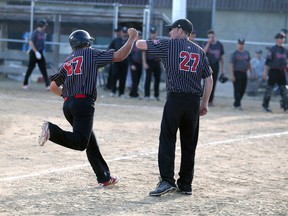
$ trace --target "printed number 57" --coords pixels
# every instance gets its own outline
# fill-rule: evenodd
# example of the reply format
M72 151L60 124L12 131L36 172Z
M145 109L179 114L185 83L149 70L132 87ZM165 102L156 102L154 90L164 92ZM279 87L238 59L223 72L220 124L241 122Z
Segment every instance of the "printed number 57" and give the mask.
M73 75L73 72L75 75L79 75L81 74L81 70L82 66L83 58L82 56L78 56L67 62L65 62L64 67L67 72L68 77L69 76ZM75 64L74 70L72 64Z
M183 59L180 64L180 69L185 71L192 72L196 72L198 64L199 64L199 58L200 60L199 54L195 53L190 53L186 51L182 51L180 54L181 59ZM191 67L189 63L192 60L193 62Z

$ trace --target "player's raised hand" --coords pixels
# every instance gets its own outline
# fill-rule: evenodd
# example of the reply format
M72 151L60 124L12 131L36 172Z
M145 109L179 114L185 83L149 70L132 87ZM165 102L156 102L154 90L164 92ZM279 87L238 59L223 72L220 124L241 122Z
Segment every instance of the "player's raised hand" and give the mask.
M129 38L130 37L136 39L138 35L138 31L137 30L133 28L129 28L128 31Z

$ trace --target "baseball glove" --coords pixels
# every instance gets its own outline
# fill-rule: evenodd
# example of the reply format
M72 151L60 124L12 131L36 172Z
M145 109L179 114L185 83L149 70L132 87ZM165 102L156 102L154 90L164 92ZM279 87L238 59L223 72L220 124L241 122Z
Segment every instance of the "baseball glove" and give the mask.
M219 81L222 83L224 83L228 81L228 78L223 74L221 74L219 78Z

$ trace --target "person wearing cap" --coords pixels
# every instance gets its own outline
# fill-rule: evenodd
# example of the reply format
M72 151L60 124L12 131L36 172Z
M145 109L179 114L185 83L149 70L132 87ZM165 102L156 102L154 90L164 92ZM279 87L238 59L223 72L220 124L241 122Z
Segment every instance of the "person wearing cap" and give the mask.
M214 106L214 93L215 91L219 73L219 69L222 76L224 76L224 52L224 48L221 42L216 39L215 33L212 29L207 32L208 41L204 43L203 48L206 53L210 63L210 65L213 71L213 87L212 92L209 99L209 104L210 106Z
M243 110L241 105L241 101L245 93L246 88L247 84L247 72L249 69L252 79L254 76L254 72L250 62L250 55L248 51L244 50L245 43L245 39L241 38L239 39L238 40L237 49L236 51L232 53L230 61L230 77L233 83L234 91L234 103L233 105L236 110Z
M254 77L249 77L247 87L247 95L250 96L256 96L259 88L263 82L263 76L265 60L262 56L262 51L261 49L255 51L255 57L251 59L250 63L254 71Z
M148 54L158 56L164 64L166 75L166 79L167 99L164 107L161 124L161 128L159 141L158 162L161 179L156 188L148 194L151 196L160 196L177 188L180 193L188 195L192 195L192 183L194 171L194 166L195 152L198 140L199 128L199 117L208 113L208 102L213 85L212 70L209 65L209 62L203 49L188 39L193 27L192 23L186 19L178 19L173 24L168 26L170 30L170 39L140 40L136 41L136 46L142 50L146 50ZM179 176L176 183L174 177L175 149L178 128L180 132L181 150L181 162ZM204 79L204 88L200 83Z
M106 66L107 70L107 82L104 88L104 90L111 90L112 86L112 64L109 64ZM118 27L114 29L115 38L112 40L108 48L109 49L111 49L111 47L114 47L115 40L118 40L119 37L121 37L121 31L122 27L118 26Z
M145 71L146 71L145 81L144 92L144 97L146 100L150 99L150 94L151 88L150 90L152 76L153 74L154 82L154 98L159 101L160 100L159 96L160 96L159 90L161 74L161 70L160 59L157 57L147 54L147 52L142 52L142 59ZM149 40L156 40L157 36L156 31L156 29L153 25L150 29L150 35Z
M288 100L286 84L287 84L286 79L285 72L287 69L288 50L284 48L284 44L286 35L281 32L275 35L276 45L273 46L268 52L264 68L263 79L267 81L267 86L264 94L263 103L262 105L265 112L272 112L270 108L269 109L269 104L274 85L278 84L282 100L281 102L281 106L286 112L288 109Z
M121 29L122 29L119 25L118 27L114 29L115 37L116 38L121 36Z
M195 43L197 42L195 42L196 34L196 30L192 30L192 31L189 36L189 40Z
M29 61L27 70L24 78L23 87L24 91L29 89L29 78L31 75L37 63L41 73L43 76L47 90L49 90L50 81L49 81L46 68L46 62L45 57L43 53L45 49L46 35L45 31L48 25L47 21L44 19L42 19L37 22L37 28L33 31L31 36L30 39L29 44L31 48L29 52Z
M115 62L112 64L112 68L111 87L111 96L115 97L116 93L116 91L118 88L119 94L118 92L119 97L123 97L125 92L126 79L127 75L128 67L128 59L126 59L120 62ZM116 51L120 49L126 42L128 38L128 32L127 34L128 29L125 25L123 28L122 26L120 37L115 38L110 44L108 49L113 49ZM119 87L117 88L117 82L119 79Z
M129 96L132 98L139 98L138 88L142 72L142 50L138 49L136 46L136 41L134 44L131 52L128 59L129 61L130 68L132 81L132 85L131 90ZM138 31L138 36L137 40L143 39L142 38L142 32L140 31Z

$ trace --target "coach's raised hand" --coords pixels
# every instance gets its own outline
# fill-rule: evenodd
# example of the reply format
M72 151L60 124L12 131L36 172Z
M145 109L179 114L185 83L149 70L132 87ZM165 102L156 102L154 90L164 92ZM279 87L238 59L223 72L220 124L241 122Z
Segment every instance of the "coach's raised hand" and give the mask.
M117 62L122 61L127 58L127 57L131 51L134 43L138 36L138 32L137 30L133 28L129 28L128 31L128 33L129 37L127 41L119 50L115 52L113 58L113 62Z

